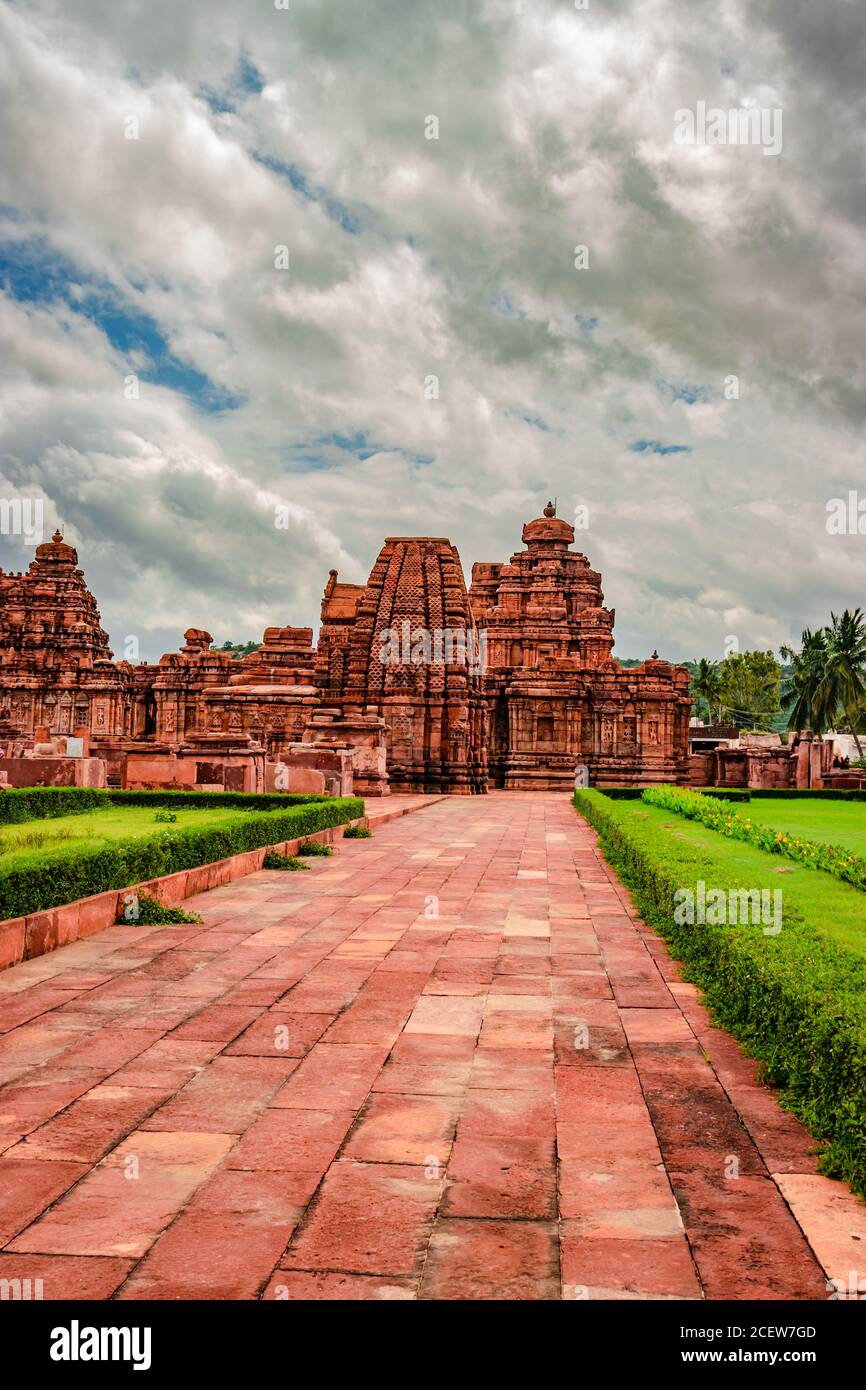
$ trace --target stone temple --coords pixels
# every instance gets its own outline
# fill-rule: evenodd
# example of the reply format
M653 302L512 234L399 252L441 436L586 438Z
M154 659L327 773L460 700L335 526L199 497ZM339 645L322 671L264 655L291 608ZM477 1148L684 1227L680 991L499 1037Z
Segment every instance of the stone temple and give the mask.
M190 627L182 648L154 664L114 662L75 550L59 533L40 547L25 574L0 573L0 767L12 785L25 783L21 765L37 751L61 753L77 737L114 785L310 789L314 773L329 790L354 789L365 796L403 790L469 794L501 789L571 789L578 765L591 786L688 781L689 673L653 656L641 665L624 669L612 656L614 611L604 606L600 575L573 546L574 530L548 503L543 516L523 526L523 547L505 561L475 563L468 591L457 549L443 537L387 538L365 585L343 583L332 570L324 592L317 645L310 628L268 627L259 649L239 660L211 648L210 633Z

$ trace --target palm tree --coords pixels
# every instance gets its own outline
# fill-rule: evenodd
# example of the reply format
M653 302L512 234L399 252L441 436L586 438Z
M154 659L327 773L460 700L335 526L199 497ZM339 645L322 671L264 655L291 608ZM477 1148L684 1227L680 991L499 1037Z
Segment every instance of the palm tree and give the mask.
M852 611L847 609L839 616L831 612L831 624L826 630L826 657L823 699L828 706L842 710L852 732L859 757L863 756L860 742L855 727L866 696L866 618L859 607Z
M802 649L798 652L787 645L780 648L781 655L793 664L793 674L784 681L781 692L783 706L790 706L787 723L788 730L798 731L808 728L821 735L829 728L836 706L827 708L825 679L827 664L827 629L805 629L802 634Z
M714 702L718 705L720 694L720 675L718 663L712 661L704 657L693 663L693 671L690 692L696 700L703 700L707 708L708 720L712 722L712 707Z

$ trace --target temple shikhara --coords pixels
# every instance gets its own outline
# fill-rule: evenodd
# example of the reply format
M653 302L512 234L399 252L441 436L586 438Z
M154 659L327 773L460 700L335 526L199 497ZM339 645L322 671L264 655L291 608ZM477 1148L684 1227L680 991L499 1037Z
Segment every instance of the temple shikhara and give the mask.
M574 530L548 503L543 516L524 525L521 548L506 561L474 563L468 590L456 547L443 537L387 538L365 584L343 583L332 570L323 595L318 643L309 627L276 626L266 629L260 647L240 660L212 648L210 633L190 627L180 651L167 654L155 665L114 661L75 549L58 534L39 547L26 573L0 573L0 777L9 785L73 781L101 785L346 792L380 796L392 790L471 794L496 789L572 789L577 767L591 786L688 781L689 673L655 657L625 669L612 657L614 611L604 606L600 575L573 546Z

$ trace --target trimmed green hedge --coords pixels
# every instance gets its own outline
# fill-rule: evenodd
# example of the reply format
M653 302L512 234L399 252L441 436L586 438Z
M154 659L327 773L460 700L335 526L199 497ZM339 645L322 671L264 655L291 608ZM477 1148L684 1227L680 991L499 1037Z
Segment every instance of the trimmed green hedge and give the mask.
M52 818L85 812L105 806L168 806L185 809L230 808L263 811L322 801L331 799L318 795L304 795L283 793L253 794L225 792L165 791L127 791L72 787L35 787L9 790L0 794L0 824L20 823L32 820Z
M8 790L0 793L0 823L9 824L56 817L92 810L106 804L107 792L97 789L66 787L34 787Z
M709 798L690 790L674 787L646 788L642 798L645 803L662 808L689 820L693 820L726 837L742 841L768 853L783 856L834 876L862 891L866 891L866 860L846 847L802 838L791 832L751 820L749 816L742 817L735 811L722 809Z
M866 1197L866 961L815 930L805 918L805 899L786 886L782 933L768 937L758 928L675 922L675 892L700 878L725 890L744 886L722 841L719 856L659 833L659 822L648 812L639 817L633 807L619 807L595 790L576 791L573 804L598 832L605 856L633 892L640 914L669 942L676 958L686 963L689 977L701 987L716 1020L764 1063L767 1080L783 1089L782 1100L826 1146L821 1161L823 1171L847 1181L856 1192Z
M4 873L0 863L0 920L28 915L109 890L119 889L183 870L201 866L243 852L302 837L363 816L365 804L361 798L330 798L307 804L285 807L285 797L279 796L280 811L253 811L216 827L161 831L151 836L116 840L103 847L76 846L39 853L26 867L10 868Z

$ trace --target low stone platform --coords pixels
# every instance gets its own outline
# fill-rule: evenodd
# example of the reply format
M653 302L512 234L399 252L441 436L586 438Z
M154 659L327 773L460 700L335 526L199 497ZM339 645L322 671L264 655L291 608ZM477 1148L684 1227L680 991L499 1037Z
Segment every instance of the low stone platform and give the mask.
M115 927L0 975L0 1279L42 1279L45 1298L350 1299L822 1299L859 1264L866 1235L866 1208L841 1185L818 1176L808 1136L778 1105L730 1037L714 1029L660 941L636 918L627 894L598 855L594 835L562 796L514 793L444 800L380 826L373 841L348 841L306 873L261 872L193 899L204 927Z

